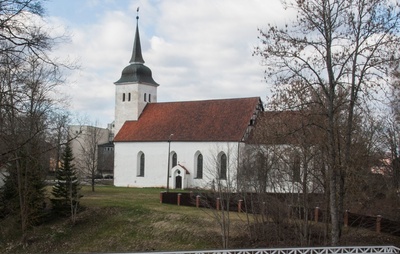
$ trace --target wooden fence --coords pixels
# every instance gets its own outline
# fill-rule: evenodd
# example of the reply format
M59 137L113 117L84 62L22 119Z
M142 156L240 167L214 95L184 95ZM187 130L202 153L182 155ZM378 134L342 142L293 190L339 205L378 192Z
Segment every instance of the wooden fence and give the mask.
M211 208L219 210L228 210L234 212L261 213L266 210L267 205L273 203L271 204L277 205L276 200L281 202L291 200L292 202L297 200L293 200L293 195L271 193L263 196L263 200L268 202L257 202L261 199L255 194L231 194L229 204L227 204L216 195L209 193L192 193L160 192L160 203L207 208ZM400 221L395 221L384 218L379 215L375 216L371 216L352 213L347 210L343 216L344 226L356 227L360 227L376 231L378 233L388 233L396 236L400 236ZM311 208L306 211L303 207L297 206L288 206L287 211L289 216L294 218L305 219L306 215L308 220L318 222L329 222L330 218L329 211L322 210L319 207ZM319 195L315 195L314 198L319 199Z

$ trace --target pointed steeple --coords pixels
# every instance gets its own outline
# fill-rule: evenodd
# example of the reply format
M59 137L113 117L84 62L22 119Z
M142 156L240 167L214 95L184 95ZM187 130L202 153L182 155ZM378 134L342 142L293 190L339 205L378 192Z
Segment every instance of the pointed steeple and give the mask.
M153 80L151 70L146 66L144 65L144 61L142 55L140 40L138 25L139 16L137 15L136 31L131 59L130 60L129 65L124 68L121 75L121 78L113 84L132 83L143 83L154 86L158 86L160 85ZM138 7L137 11L138 13L139 9Z
M138 23L139 17L137 13L136 21L137 19L136 26L136 30L134 42L132 54L132 56L129 63L143 63L145 62L142 56L140 40L138 25ZM137 10L138 13L139 9L139 7Z

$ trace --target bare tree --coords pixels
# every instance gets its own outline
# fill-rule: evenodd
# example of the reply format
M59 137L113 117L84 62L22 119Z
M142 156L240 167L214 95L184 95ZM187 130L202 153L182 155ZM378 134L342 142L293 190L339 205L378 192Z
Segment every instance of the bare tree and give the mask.
M240 163L238 180L240 188L239 191L243 200L243 210L246 214L248 233L251 239L258 241L264 241L271 242L278 239L282 239L285 235L281 229L284 227L283 225L288 218L287 213L287 207L270 193L279 192L288 187L287 182L290 175L285 173L283 169L282 153L284 149L278 145L270 144L248 144L241 154L242 158Z
M80 172L82 177L90 179L92 191L95 191L95 181L98 174L99 155L98 148L98 144L108 143L108 130L94 126L80 126L80 132L78 138L74 141L78 142L79 155L77 154L75 155Z
M278 93L285 90L290 91L291 85L298 81L305 85L303 93L308 94L310 99L305 101L291 101L290 106L318 104L320 108L327 140L329 189L330 193L330 208L332 225L331 236L331 245L339 244L341 229L341 216L345 193L345 185L346 173L352 163L352 143L354 131L354 121L355 113L365 98L371 98L372 92L384 86L388 82L387 67L399 60L398 49L400 45L399 33L400 25L400 13L398 4L389 0L359 0L355 1L343 0L304 0L306 1L284 2L286 7L295 9L298 13L296 21L281 28L271 25L264 31L260 31L260 39L263 46L256 48L255 53L262 56L266 67L267 80L273 82L278 85Z
M3 70L7 78L2 80L3 82L2 91L5 91L3 95L2 100L4 107L1 107L1 114L3 119L0 138L4 146L2 148L2 157L4 165L7 165L7 169L9 174L5 185L8 191L13 190L18 196L6 198L6 202L13 202L13 200L19 200L11 210L11 214L16 212L20 216L21 228L23 235L22 240L25 241L27 229L38 220L43 209L44 197L44 179L49 167L49 161L48 152L51 148L46 139L46 130L49 125L48 121L48 117L52 109L52 101L49 95L50 92L57 83L57 79L53 79L53 71L52 67L45 64L35 57L32 57L28 62L19 62L18 69L10 68L10 66L2 66L7 68Z
M215 219L216 223L219 225L222 245L223 248L229 248L229 244L232 227L231 223L230 204L234 198L234 192L236 191L237 183L236 185L237 174L236 176L238 162L237 151L232 145L226 144L227 145L216 146L212 153L216 155L205 161L205 171L204 178L208 181L208 186L203 186L207 189L211 189L210 193L206 194L207 196L203 197L205 206L212 209L204 209L205 212ZM216 204L210 204L207 200L216 200Z
M381 131L379 137L382 141L381 145L386 153L386 156L381 156L387 160L385 165L387 168L385 174L391 175L391 181L390 185L394 192L398 193L400 186L400 118L398 118L394 107L392 107L389 114L384 116L385 119L383 121L384 126Z
M393 118L389 118L387 123L388 123L385 134L385 140L387 145L388 145L390 157L389 156L390 164L389 166L390 168L389 172L392 177L392 183L394 188L398 193L398 191L400 187L400 151L399 153L400 145L400 130L398 121L394 121L394 119Z
M264 112L256 124L256 130L252 133L252 138L246 148L239 172L241 185L245 192L254 191L255 195L251 194L243 195L247 199L245 204L249 204L253 224L249 228L260 235L253 235L257 238L262 237L268 241L278 240L271 238L271 230L275 230L275 235L281 240L287 238L287 228L293 228L297 234L289 234L290 241L296 241L296 244L306 245L310 243L311 231L308 213L311 207L309 194L322 193L325 180L321 172L318 159L321 155L317 144L318 131L310 124L313 120L308 116L309 112L293 111L287 112ZM290 215L296 212L299 219L291 220Z
M108 142L110 143L103 144L98 146L98 172L100 176L109 178L113 175L114 161L114 147L112 142Z
M43 0L0 0L0 25L1 29L0 38L0 55L7 55L11 58L19 59L23 61L29 57L34 56L39 59L56 67L58 65L48 55L49 50L53 47L56 38L49 35L45 27L41 18L44 14L44 9L42 5Z
M386 121L386 128L384 132L384 139L390 153L391 169L390 171L392 176L393 181L393 185L397 192L399 191L400 187L400 66L396 66L396 67L393 73L392 90L391 102L390 107L390 113Z
M400 121L400 64L396 63L393 67L392 78L391 85L392 83L391 90L391 95L390 100L391 98L391 103L390 105L395 118L398 121Z
M55 111L56 97L55 88L62 83L59 64L49 58L47 54L57 41L47 33L45 24L41 16L43 12L41 1L31 0L2 0L0 4L0 104L0 164L6 167L9 175L6 180L5 187L1 192L2 201L11 205L5 206L9 215L18 215L22 237L22 241L26 242L28 228L38 221L43 211L44 191L44 178L49 166L49 157L48 152L51 148L47 138L47 132L49 128L49 116Z
M57 171L59 168L62 155L63 151L62 146L67 143L69 139L73 139L75 137L68 137L68 127L70 119L69 117L69 113L65 111L58 111L50 116L51 125L48 131L48 137L49 141L53 148L52 150L53 154L51 159L53 160L53 167L51 170Z

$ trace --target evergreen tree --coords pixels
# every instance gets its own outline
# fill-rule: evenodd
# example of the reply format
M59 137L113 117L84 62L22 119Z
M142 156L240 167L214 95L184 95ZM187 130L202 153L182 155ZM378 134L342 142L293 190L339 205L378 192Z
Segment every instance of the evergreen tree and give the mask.
M40 155L32 156L27 156L25 151L31 148L27 145L16 152L19 158L18 161L12 161L6 165L7 170L7 174L4 175L4 184L0 189L0 217L11 216L18 216L22 226L21 228L22 232L34 225L40 222L45 214L45 171L43 162ZM24 195L20 195L21 191L21 186L23 186Z
M56 181L54 186L52 192L54 199L52 199L53 207L58 212L67 213L70 209L72 217L78 206L81 195L79 194L80 186L73 161L74 159L72 151L69 142L65 145L65 150L62 157L61 167L56 171Z

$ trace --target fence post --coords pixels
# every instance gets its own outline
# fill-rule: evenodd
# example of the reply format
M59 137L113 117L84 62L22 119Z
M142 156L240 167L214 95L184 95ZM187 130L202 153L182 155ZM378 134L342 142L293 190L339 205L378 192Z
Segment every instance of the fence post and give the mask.
M183 194L179 193L178 192L177 202L178 206L180 206L181 200L181 195Z
M317 222L319 221L319 207L315 207L314 214L314 221Z
M164 192L160 192L160 203L163 203L163 193L166 193Z
M345 210L344 217L344 227L348 227L349 214L349 210Z
M200 204L200 195L197 195L196 198L196 207L199 208Z
M217 198L216 201L216 209L219 210L220 210L220 198Z
M381 221L382 217L381 215L377 215L376 222L376 232L379 233L381 232Z
M242 209L242 204L243 200L239 200L238 203L238 213L241 213Z

